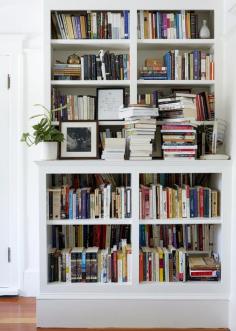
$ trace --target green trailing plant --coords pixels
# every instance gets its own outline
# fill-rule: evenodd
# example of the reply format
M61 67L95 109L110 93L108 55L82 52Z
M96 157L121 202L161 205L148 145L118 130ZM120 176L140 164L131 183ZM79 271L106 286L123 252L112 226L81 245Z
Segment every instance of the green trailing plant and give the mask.
M38 123L33 125L32 128L33 128L33 132L32 133L26 132L22 133L21 140L23 142L25 142L30 148L30 146L39 144L41 142L60 142L64 141L64 135L57 129L55 127L52 123L53 116L53 112L62 110L63 109L67 107L67 105L63 106L62 107L50 110L46 108L46 107L40 104L35 104L34 106L42 108L42 112L38 114L31 116L30 119L38 118L40 119Z

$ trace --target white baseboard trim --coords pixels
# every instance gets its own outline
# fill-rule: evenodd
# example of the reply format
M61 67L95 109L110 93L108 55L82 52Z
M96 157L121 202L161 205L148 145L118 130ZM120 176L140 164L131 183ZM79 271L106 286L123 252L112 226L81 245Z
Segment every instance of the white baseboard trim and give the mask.
M228 300L215 300L214 305L211 300L202 302L193 300L180 301L144 300L104 300L94 299L92 303L91 300L54 300L37 299L37 327L96 328L105 328L109 327L122 328L154 328L158 327L175 328L219 328L228 327Z
M39 275L38 271L30 269L28 269L24 271L23 280L23 288L20 295L28 297L34 296L33 297L37 296L38 291L38 287Z
M1 288L0 286L0 296L17 296L19 293L19 289L15 288Z

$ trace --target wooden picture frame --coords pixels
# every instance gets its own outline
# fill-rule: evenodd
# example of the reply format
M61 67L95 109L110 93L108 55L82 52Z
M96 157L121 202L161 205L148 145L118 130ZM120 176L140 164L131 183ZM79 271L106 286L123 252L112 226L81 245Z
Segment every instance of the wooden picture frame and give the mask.
M71 120L69 121L64 121L60 122L60 131L64 134L65 140L59 144L59 159L98 159L98 122L95 120L85 120L75 121Z
M125 104L125 88L121 87L106 87L104 88L97 88L96 94L97 112L97 119L101 121L102 120L120 120L119 115L119 107Z

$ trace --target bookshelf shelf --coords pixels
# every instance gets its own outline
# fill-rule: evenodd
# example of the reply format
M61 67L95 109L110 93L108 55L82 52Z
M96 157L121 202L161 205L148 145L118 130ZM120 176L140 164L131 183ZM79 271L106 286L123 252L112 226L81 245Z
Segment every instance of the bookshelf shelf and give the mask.
M196 218L184 219L186 218L180 219L144 219L146 220L140 219L139 222L141 224L151 224L155 225L155 224L159 225L178 224L216 224L222 224L222 219L219 217L215 218Z
M77 49L82 50L98 50L102 48L115 50L128 50L130 46L130 40L127 39L123 40L116 40L110 39L106 40L100 39L84 39L80 40L56 39L52 39L51 41L51 45L54 50L73 50Z
M187 49L198 48L204 49L213 47L215 44L215 40L213 39L138 39L137 43L138 47L138 49L152 50L153 48L157 48L159 49L164 47L164 49L168 48L177 47L178 49L187 48Z
M154 86L152 85L159 86L204 86L213 86L215 85L215 81L213 80L145 80L139 79L136 83L140 86Z
M94 219L75 219L62 220L49 220L47 221L47 225L110 225L114 224L115 225L127 224L131 224L135 221L132 219L127 218L125 219L107 219L98 218Z
M80 87L78 86L85 87L96 87L101 86L99 87L114 86L128 86L130 85L130 81L128 80L101 80L99 81L93 80L52 80L51 83L52 86L56 86L73 87Z

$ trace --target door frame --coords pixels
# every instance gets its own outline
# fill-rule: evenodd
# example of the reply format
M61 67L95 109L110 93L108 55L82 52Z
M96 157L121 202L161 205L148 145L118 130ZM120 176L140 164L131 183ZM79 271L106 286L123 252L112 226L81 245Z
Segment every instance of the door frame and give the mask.
M17 295L22 287L23 281L24 251L24 216L25 210L24 206L25 202L24 195L24 183L23 172L25 159L23 147L20 141L20 135L23 130L24 115L23 110L23 86L23 44L25 37L24 35L12 34L0 34L0 55L4 55L9 56L10 68L9 67L10 83L9 111L10 125L9 129L10 131L10 168L11 180L9 186L15 208L9 209L9 246L11 249L10 276L8 288L0 288L0 295Z

